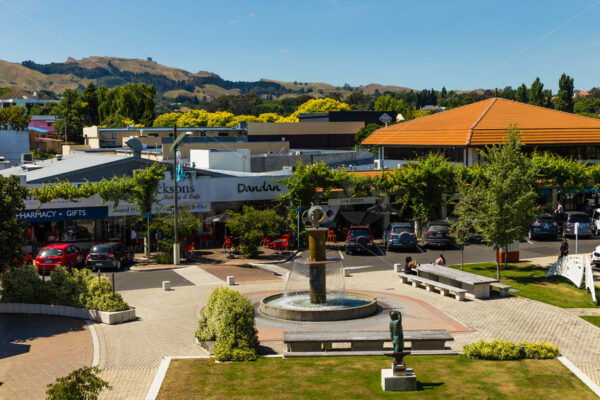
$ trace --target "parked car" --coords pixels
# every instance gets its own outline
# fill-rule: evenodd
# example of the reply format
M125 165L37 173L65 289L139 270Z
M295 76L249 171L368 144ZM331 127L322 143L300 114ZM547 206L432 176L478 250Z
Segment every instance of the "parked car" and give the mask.
M347 234L345 246L345 250L346 254L350 254L371 249L372 250L374 246L373 237L370 227L367 225L362 226L351 226Z
M600 246L597 246L592 253L592 263L597 267L599 267L600 265Z
M558 224L555 220L553 216L549 214L542 214L535 219L530 226L528 230L528 238L531 239L542 237L550 239L556 239L559 231L558 228Z
M600 232L600 208L597 208L593 210L591 220L592 218L592 230L597 236Z
M119 269L124 265L131 264L134 259L134 252L121 243L113 242L98 244L91 247L90 251L86 259L86 264L88 268L96 269L107 268L114 268Z
M455 244L454 239L450 235L450 223L445 221L429 221L425 226L422 231L422 239L423 245L428 247L433 246L440 247L451 246Z
M417 238L413 226L410 222L393 222L384 230L384 243L386 250L397 249L416 249L417 245Z
M590 236L592 233L592 223L591 219L587 213L579 211L567 211L559 216L559 220L558 223L563 237L571 235L571 236L575 236L575 223L579 223L578 234L580 236Z
M42 248L35 259L35 265L38 271L52 271L58 266L63 266L70 270L71 268L83 265L85 254L85 252L73 244L65 243L55 243Z

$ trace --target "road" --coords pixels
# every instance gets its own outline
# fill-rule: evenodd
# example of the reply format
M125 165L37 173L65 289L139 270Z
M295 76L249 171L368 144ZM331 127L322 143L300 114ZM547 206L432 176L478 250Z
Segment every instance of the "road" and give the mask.
M461 252L458 248L427 249L419 247L416 251L409 252L401 251L393 251L385 252L381 246L377 246L372 252L366 252L362 254L350 255L345 254L343 246L328 246L327 258L337 258L342 259L344 267L354 267L367 270L382 270L393 269L394 264L398 263L403 264L406 257L409 256L421 263L433 262L442 252L448 264L460 264ZM128 267L120 271L114 271L115 279L115 287L117 291L135 290L161 287L162 281L169 280L173 287L194 285L174 270L142 271L130 271ZM547 241L525 241L520 243L520 257L523 261L529 258L558 255L561 240ZM485 262L496 260L492 249L482 244L470 244L464 247L464 263ZM600 238L594 236L587 239L578 240L578 249L580 253L591 253L596 246L600 245ZM569 239L571 254L575 253L575 239ZM289 262L280 265L290 270L294 262ZM101 271L110 279L113 271L109 270ZM300 254L298 258L304 258L306 254Z
M360 254L350 255L345 254L343 246L328 246L327 258L341 258L345 267L364 267L373 270L393 269L393 265L397 263L403 264L407 255L421 263L432 263L442 252L448 265L461 263L461 251L457 248L424 248L420 247L414 251L392 251L386 252L380 245L371 251ZM559 255L561 240L534 240L521 242L519 248L521 261L529 258ZM495 260L494 250L483 244L466 244L464 251L464 263L487 262ZM596 246L600 245L600 238L594 236L578 240L578 253L591 253ZM575 254L575 240L569 238L570 254ZM292 261L281 265L286 268L291 269Z

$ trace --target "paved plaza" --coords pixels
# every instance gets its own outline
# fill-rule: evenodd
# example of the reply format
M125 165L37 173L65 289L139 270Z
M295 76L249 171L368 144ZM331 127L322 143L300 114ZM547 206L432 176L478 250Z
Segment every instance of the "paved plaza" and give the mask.
M203 356L207 353L195 343L194 336L198 318L213 288L224 284L227 276L234 275L238 284L235 288L256 302L264 295L284 290L285 269L279 266L264 264L261 269L229 265L188 266L167 271L133 272L146 282L138 288L122 292L127 302L136 308L138 320L116 325L94 324L98 339L99 367L103 370L102 375L115 388L102 394L103 399L144 399L162 359L167 356ZM572 310L559 308L517 296L484 300L469 300L462 302L401 283L390 267L383 269L354 271L346 280L346 289L362 292L378 298L384 307L379 315L362 320L327 323L327 330L385 329L387 322L385 310L389 308L401 309L405 315L405 329L448 329L456 339L448 344L455 350L461 351L463 345L480 339L489 340L501 338L513 341L548 341L559 346L561 353L600 385L600 329L578 317L581 313L595 314L598 310ZM81 320L78 327L56 327L66 320L73 324L73 320L48 316L53 319L43 323L43 329L59 329L59 333L23 335L25 345L32 339L31 357L45 358L43 370L56 366L56 360L67 358L75 352L81 365L66 367L59 373L55 367L51 374L64 375L78 366L91 364L92 354L90 333ZM282 340L284 330L311 330L310 323L281 323L265 317L257 316L257 327L264 346L272 352L285 352ZM16 393L29 384L28 377L5 373L10 365L13 372L17 361L38 366L36 358L19 360L19 355L6 354L0 361L0 376L6 377L0 391ZM50 358L34 350L49 339L62 343L62 350L56 350ZM161 291L159 279L174 278L178 283L171 291ZM19 353L13 342L2 345L6 352ZM551 257L530 260L540 265L547 265L553 261ZM2 316L20 321L24 316ZM269 269L282 275L272 274ZM42 325L35 325L41 331Z

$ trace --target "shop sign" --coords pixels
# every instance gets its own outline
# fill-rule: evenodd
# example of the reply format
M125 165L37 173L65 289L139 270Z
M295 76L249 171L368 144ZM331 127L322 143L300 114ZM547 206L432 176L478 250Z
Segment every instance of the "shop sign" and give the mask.
M17 217L24 222L38 222L59 221L82 220L87 220L102 219L108 217L108 207L104 206L105 207L88 207L66 208L45 209L35 210L27 210L17 214Z
M354 205L371 204L375 204L375 197L357 197L355 198L333 198L328 200L328 204L331 206L345 206Z

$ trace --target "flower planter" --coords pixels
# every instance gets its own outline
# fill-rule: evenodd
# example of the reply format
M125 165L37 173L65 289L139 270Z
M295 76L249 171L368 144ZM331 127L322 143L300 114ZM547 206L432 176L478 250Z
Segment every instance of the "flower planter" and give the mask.
M109 312L59 305L36 304L20 303L4 303L0 302L0 313L38 314L71 317L91 320L108 324L116 324L136 319L135 308L123 311Z

